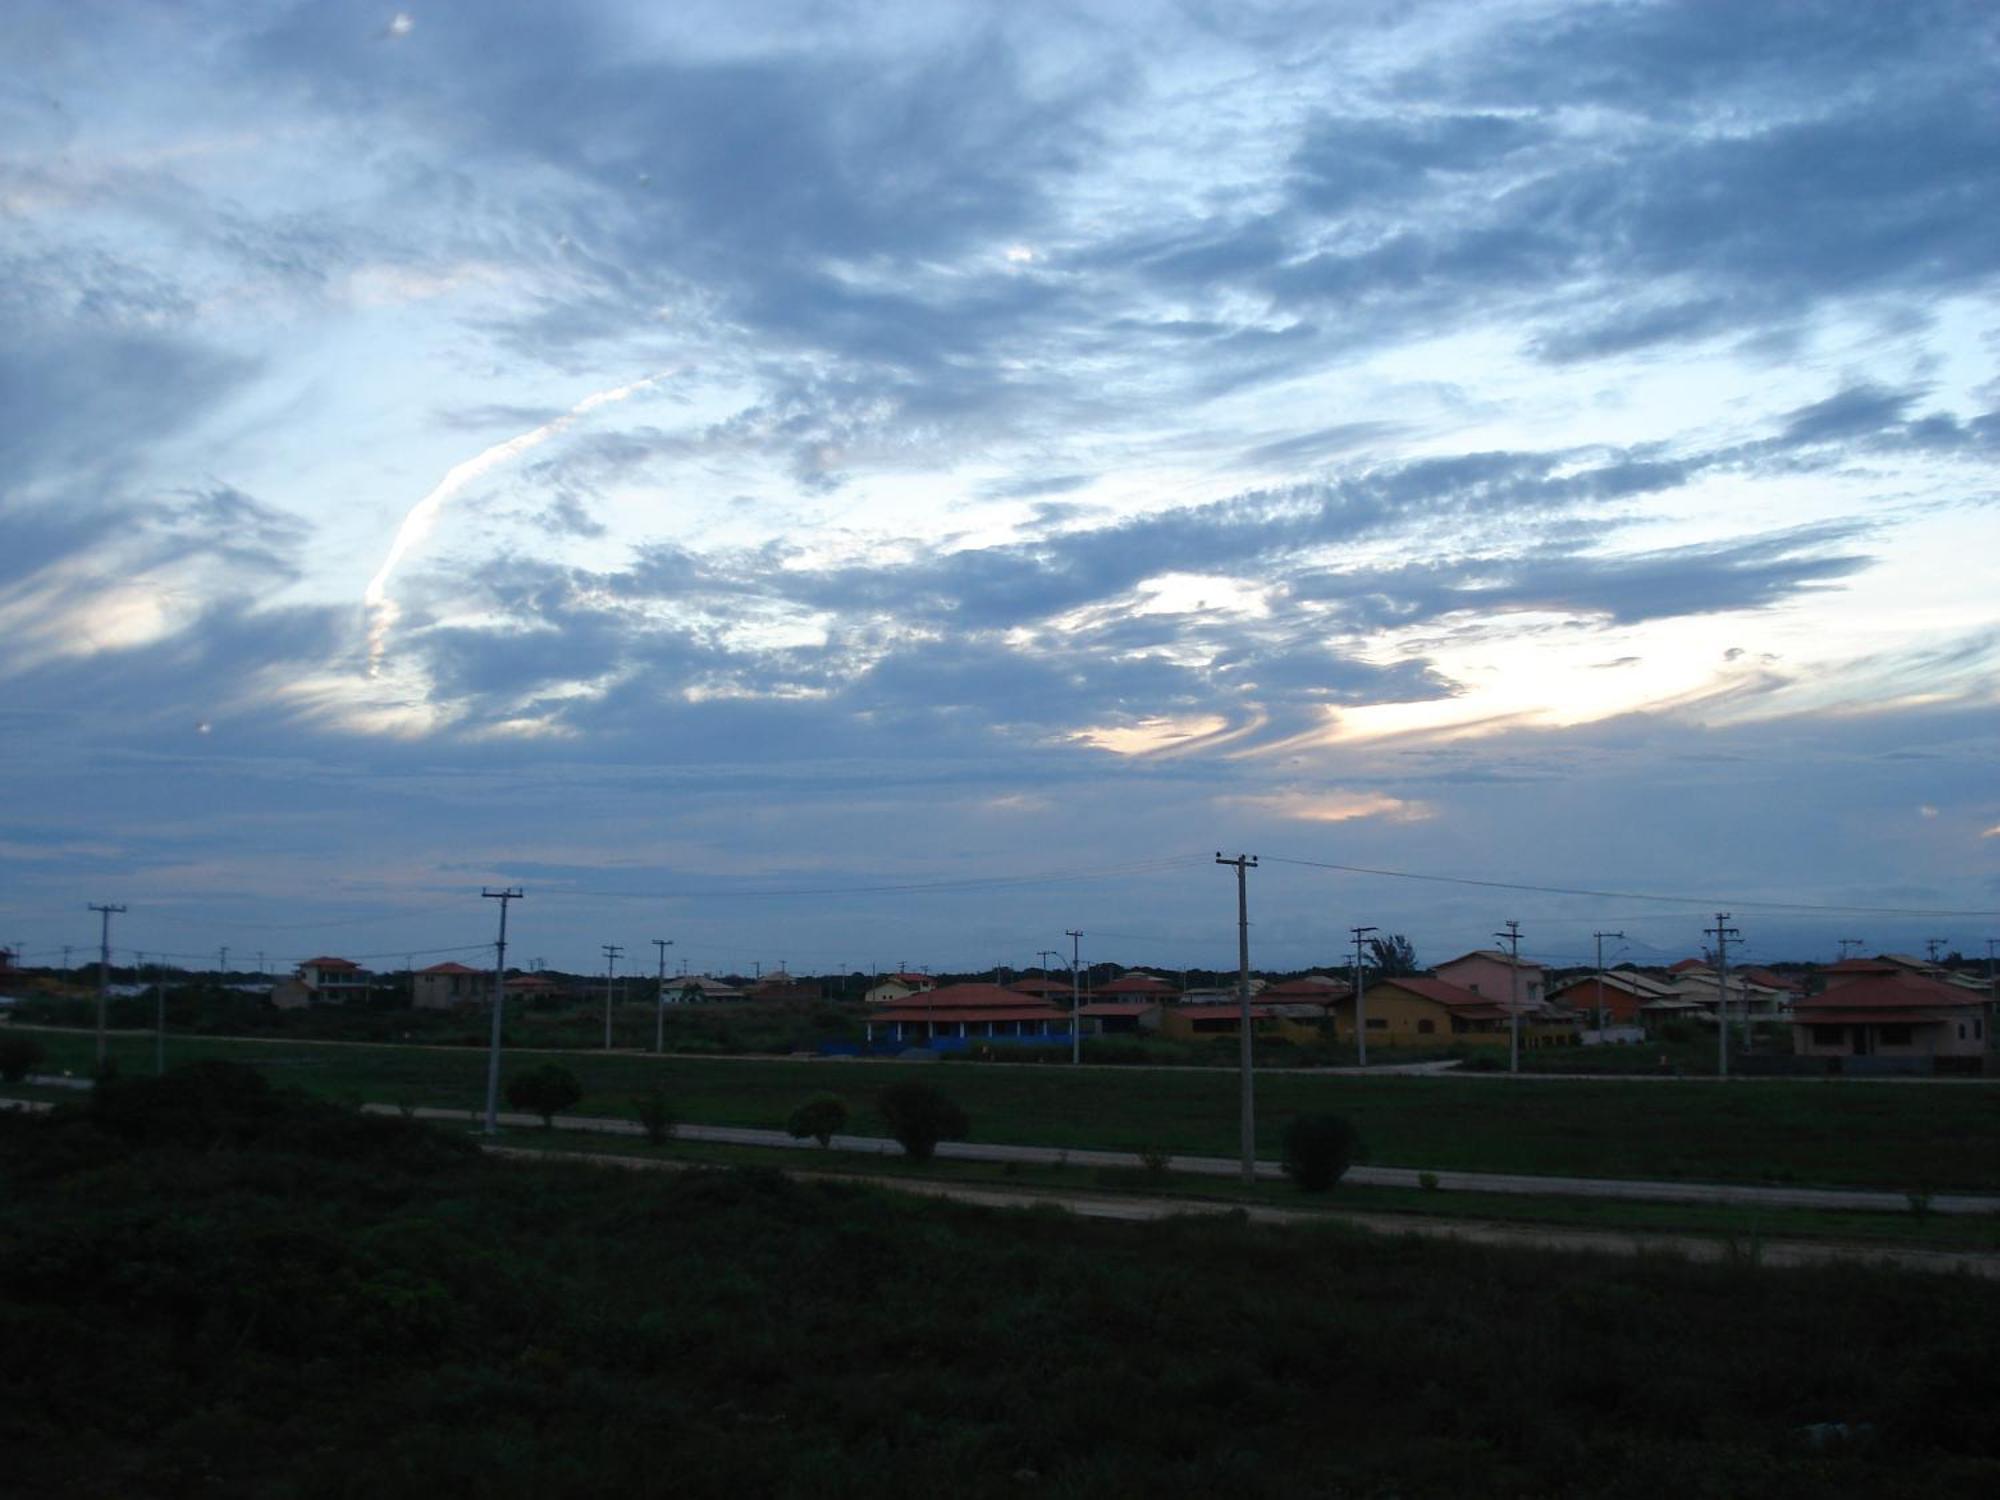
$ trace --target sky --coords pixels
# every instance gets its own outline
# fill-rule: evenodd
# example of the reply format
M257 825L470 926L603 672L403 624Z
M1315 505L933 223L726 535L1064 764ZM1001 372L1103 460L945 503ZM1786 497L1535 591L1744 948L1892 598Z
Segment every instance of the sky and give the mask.
M486 887L516 886L511 955L590 972L616 943L630 966L708 971L1030 967L1050 951L1176 970L1234 964L1235 884L1215 854L1251 853L1252 962L1279 970L1339 962L1356 924L1409 934L1426 962L1483 945L1510 918L1537 959L1654 962L1693 954L1726 909L1752 962L1943 945L1983 955L2000 919L2000 10L1971 3L949 3L138 3L16 0L0 16L0 938L39 962L100 937L89 902L119 904L113 946L196 961L473 954L494 935Z

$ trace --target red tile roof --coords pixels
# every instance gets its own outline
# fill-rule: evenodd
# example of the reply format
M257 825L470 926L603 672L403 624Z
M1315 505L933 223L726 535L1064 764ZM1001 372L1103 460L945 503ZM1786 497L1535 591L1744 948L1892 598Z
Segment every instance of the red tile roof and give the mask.
M436 975L477 975L483 972L452 961L448 961L416 971L421 974Z
M1140 1001L1096 1002L1079 1006L1079 1012L1082 1016L1111 1017L1137 1017L1159 1009L1155 1003Z
M868 1017L871 1022L932 1023L940 1026L994 1022L1067 1022L1067 1013L1025 1002L1023 997L1016 996L1014 1005L960 1005L936 1012L928 1012L914 999L882 1007Z
M1032 995L1046 995L1059 994L1066 997L1072 993L1071 981L1037 977L1029 977L1015 982L1006 987L1017 993Z
M1140 973L1131 973L1097 987L1097 993L1104 995L1129 995L1133 994L1164 995L1176 993L1176 987L1169 982L1152 975Z
M1909 972L1902 966L1879 959L1852 958L1842 960L1824 967L1820 972L1832 974L1893 974Z
M1886 1015L1894 1022L1946 1019L1982 1007L1987 999L1981 994L1892 967L1891 972L1856 978L1794 1005L1794 1020L1808 1024L1880 1019Z
M346 971L359 971L360 965L352 961L336 957L323 956L310 959L299 967L304 968L309 967L323 970Z
M1266 998L1281 997L1325 998L1346 996L1353 990L1350 982L1321 974L1311 974L1269 985L1260 993Z
M1009 988L982 982L971 982L940 987L889 1003L891 1007L921 1012L976 1007L1002 1006L1011 1008L1032 1007L1039 1013L1056 1014L1057 1008L1046 1000L1040 1000Z
M1377 981L1369 993L1378 995L1385 990L1399 990L1444 1006L1455 1015L1470 1019L1497 1019L1507 1017L1511 1012L1496 1000L1438 979L1419 977L1398 977Z

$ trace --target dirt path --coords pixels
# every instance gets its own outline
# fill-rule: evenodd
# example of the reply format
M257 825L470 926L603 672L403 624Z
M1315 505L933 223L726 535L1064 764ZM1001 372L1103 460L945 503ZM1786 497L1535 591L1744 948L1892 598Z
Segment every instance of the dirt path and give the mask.
M1292 1226L1339 1224L1385 1235L1409 1235L1493 1246L1635 1257L1664 1254L1704 1263L1733 1263L1784 1268L1831 1265L1877 1266L2000 1280L2000 1255L1831 1241L1751 1240L1631 1231L1561 1229L1497 1224L1489 1221L1339 1210L1298 1210L1127 1195L1110 1196L964 1185L935 1180L816 1172L787 1174L801 1180L830 1180L856 1183L893 1191L996 1208L1056 1207L1081 1217L1143 1223L1184 1215L1242 1216L1251 1223ZM695 1163L488 1145L489 1154L533 1160L552 1157L632 1170L686 1170Z

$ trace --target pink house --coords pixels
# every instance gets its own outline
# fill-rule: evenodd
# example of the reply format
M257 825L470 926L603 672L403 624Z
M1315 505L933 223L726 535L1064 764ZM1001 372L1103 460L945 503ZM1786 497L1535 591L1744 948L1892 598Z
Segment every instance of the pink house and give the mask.
M1544 966L1522 958L1517 967L1506 952L1475 950L1435 967L1436 978L1505 1008L1517 1001L1523 1013L1540 1010L1546 998ZM1515 988L1516 971L1518 975L1518 992Z

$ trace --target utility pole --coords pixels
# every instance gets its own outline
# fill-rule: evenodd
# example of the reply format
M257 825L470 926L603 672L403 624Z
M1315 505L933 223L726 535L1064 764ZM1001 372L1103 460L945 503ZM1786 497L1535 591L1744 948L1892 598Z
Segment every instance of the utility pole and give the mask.
M1072 938L1073 949L1071 966L1072 980L1072 1065L1080 1064L1080 982L1079 967L1081 930L1065 930L1065 934Z
M218 973L220 982L226 985L228 972L228 959L229 949L228 945L222 945L219 949Z
M1358 1049L1358 1065L1365 1068L1367 1060L1366 1046L1365 995L1365 973L1362 954L1364 936L1379 929L1373 926L1357 926L1351 929L1354 942L1354 971L1355 1031Z
M166 986L160 985L160 970L155 965L152 974L152 1071L156 1077L166 1072ZM132 979L143 981L146 970L146 954L132 954Z
M490 1137L497 1134L497 1112L503 1027L506 934L509 905L512 900L522 898L524 893L518 888L489 889L482 887L482 899L498 899L500 912L496 949L487 1081L484 1133Z
M1949 939L1933 937L1926 939L1926 948L1931 967L1935 969L1939 964L1940 951Z
M1051 965L1050 960L1060 955L1054 950L1038 950L1037 957L1042 961L1041 966L1043 976L1046 980Z
M110 951L109 934L112 915L124 913L127 909L123 904L105 904L87 903L88 908L101 914L100 970L96 1014L96 1070L99 1077L103 1076L107 1061L107 1038L106 1031Z
M665 1002L664 985L666 969L666 949L673 945L673 940L656 939L651 940L658 952L658 989L656 993L656 1029L655 1054L664 1054L664 1006Z
M1715 937L1717 946L1718 994L1718 1077L1726 1080L1728 1076L1728 1025L1727 1002L1728 969L1727 948L1730 939L1742 937L1740 931L1727 925L1730 913L1718 911L1716 915L1716 926L1706 933Z
M623 952L622 946L606 944L601 946L606 962L604 1025L604 1050L611 1051L613 1042L613 978L616 962Z
M1608 937L1624 940L1626 935L1620 932L1597 932L1593 934L1596 944L1596 1028L1600 1035L1598 1040L1603 1041L1602 1034L1605 1028L1604 1017L1604 977L1603 940Z
M66 980L70 969L73 945L65 943L62 947L62 965L65 978Z
M1847 959L1850 948L1858 950L1864 947L1866 939L1856 938L1842 938L1838 940L1840 952L1839 957L1843 962Z
M1497 939L1508 943L1510 956L1510 1050L1509 1073L1519 1073L1520 1014L1518 949L1520 924L1517 920L1509 919L1504 924L1508 931L1494 934Z
M260 976L264 974L266 967L266 950L257 950L258 972Z
M1255 1158L1254 1078L1247 906L1247 871L1258 866L1257 856L1240 855L1233 859L1225 858L1218 850L1214 858L1217 865L1233 866L1236 871L1239 923L1239 958L1238 969L1241 1097L1240 1106L1240 1134L1241 1176L1246 1185L1255 1184Z

